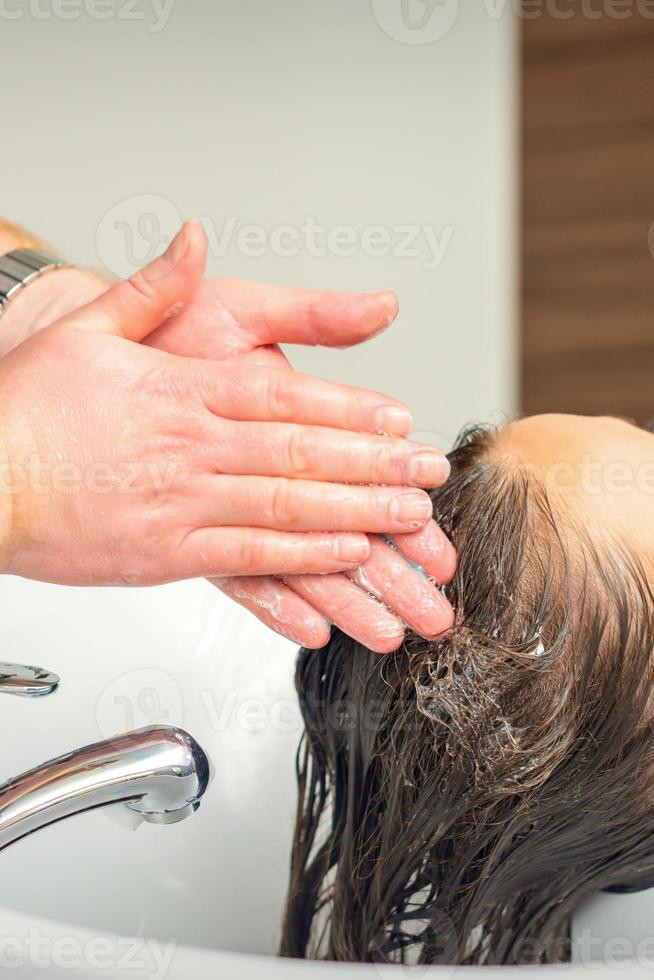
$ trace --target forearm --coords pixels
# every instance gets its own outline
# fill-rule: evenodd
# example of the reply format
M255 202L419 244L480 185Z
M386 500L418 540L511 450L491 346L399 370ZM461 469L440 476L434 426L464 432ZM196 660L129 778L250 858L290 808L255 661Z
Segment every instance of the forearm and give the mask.
M109 288L110 283L96 272L74 268L63 268L48 272L20 290L7 306L0 318L0 357L6 355L28 337L44 327L94 299ZM30 248L56 254L51 247L29 231L0 218L0 256L15 249Z

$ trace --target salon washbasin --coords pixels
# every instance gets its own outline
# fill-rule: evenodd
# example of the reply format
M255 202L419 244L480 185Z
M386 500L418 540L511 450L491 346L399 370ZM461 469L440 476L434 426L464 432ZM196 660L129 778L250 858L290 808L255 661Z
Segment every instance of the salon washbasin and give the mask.
M212 759L215 776L194 819L165 827L131 827L122 808L88 812L42 830L0 854L0 967L18 965L15 975L42 977L45 965L53 977L151 978L171 980L231 977L300 980L408 975L404 968L283 962L274 957L282 908L295 804L294 755L302 726L293 691L294 646L272 634L203 581L143 590L67 589L7 578L0 580L1 633L3 660L45 664L64 679L58 692L35 702L5 697L2 706L0 781L78 745L148 725L177 725L192 731ZM633 958L654 914L654 895L600 896L578 914L574 933L590 930L593 961L621 957L615 942L607 952L607 939L620 938L631 944ZM435 976L451 976L451 967L432 967ZM569 976L584 972L580 964L565 970ZM632 972L651 973L646 964Z

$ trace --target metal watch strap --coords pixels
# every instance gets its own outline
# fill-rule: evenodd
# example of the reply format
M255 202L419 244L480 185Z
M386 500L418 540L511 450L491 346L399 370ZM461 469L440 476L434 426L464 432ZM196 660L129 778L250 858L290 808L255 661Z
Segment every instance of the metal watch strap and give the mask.
M68 263L51 255L31 249L23 248L14 250L0 257L0 318L9 301L25 286L44 273L57 268L68 267Z

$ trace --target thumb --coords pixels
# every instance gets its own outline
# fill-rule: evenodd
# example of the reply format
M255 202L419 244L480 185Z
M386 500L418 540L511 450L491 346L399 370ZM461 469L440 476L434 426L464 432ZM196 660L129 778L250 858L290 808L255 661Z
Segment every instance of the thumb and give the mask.
M184 224L164 253L128 279L117 284L88 305L81 307L65 320L67 324L82 329L115 334L138 343L170 316L179 312L192 298L202 279L206 260L207 242L205 232L199 223L191 221Z

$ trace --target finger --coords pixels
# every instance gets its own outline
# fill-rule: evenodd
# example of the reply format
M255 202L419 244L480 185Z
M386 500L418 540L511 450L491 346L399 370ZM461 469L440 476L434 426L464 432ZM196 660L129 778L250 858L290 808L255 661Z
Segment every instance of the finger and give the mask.
M220 473L280 476L355 484L379 484L433 488L444 483L451 470L446 456L431 446L414 443L401 438L390 438L319 427L278 423L230 421L227 429L221 424L209 444L210 453L220 446Z
M212 578L235 575L276 575L309 573L324 574L352 569L364 561L370 550L369 540L365 535L349 534L295 534L249 527L203 527L190 532L179 547L169 570L169 580L199 577Z
M285 578L287 586L326 616L345 633L376 653L389 653L401 646L405 633L404 624L385 606L343 575L329 575L325 576L303 575Z
M434 585L409 565L404 558L379 538L372 537L370 541L371 549L370 557L360 568L347 573L354 582L382 601L409 626L416 632L429 639L435 638L453 626L454 616L451 605Z
M212 412L220 416L243 421L252 420L290 422L321 425L354 430L404 435L412 430L412 417L408 409L396 401L376 392L327 381L288 370L260 367L255 369L251 364L215 362L196 360L195 365L200 383L203 387L207 406Z
M210 579L211 583L232 599L255 615L258 619L272 630L294 642L310 649L318 649L328 642L330 635L329 622L308 602L282 582L272 577L243 577Z
M420 566L428 575L432 577L440 584L446 584L450 582L455 574L457 562L457 555L454 546L445 534L433 520L418 531L400 535L392 539L393 545L413 563Z
M250 351L239 356L240 362L246 362L252 365L257 365L263 367L274 368L286 370L293 370L291 365L288 359L281 349L276 345L257 347Z
M360 343L376 335L389 326L398 314L398 299L393 292L364 293L332 292L269 285L250 281L221 279L221 296L237 321L250 333L257 344L285 343L334 347L346 347Z
M197 222L187 222L175 237L165 253L128 279L119 283L67 318L67 322L79 329L94 330L118 335L134 341L140 341L171 315L178 312L193 296L202 278L206 258L207 240L202 228Z
M272 529L289 532L329 531L394 533L417 529L427 523L433 513L429 496L422 491L403 487L381 487L353 486L296 479L218 474L195 479L193 483L193 499L188 516L193 525L206 527L214 525Z

